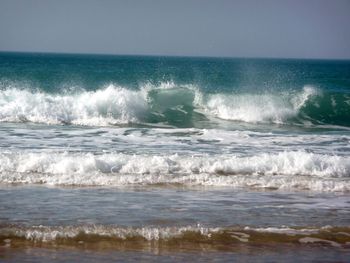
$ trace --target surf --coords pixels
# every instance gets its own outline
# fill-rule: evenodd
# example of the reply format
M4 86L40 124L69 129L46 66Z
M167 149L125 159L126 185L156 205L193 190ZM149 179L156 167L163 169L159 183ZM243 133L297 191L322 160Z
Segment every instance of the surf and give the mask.
M91 225L69 226L24 226L20 225L0 226L0 241L6 244L14 245L17 247L39 247L43 246L51 248L56 248L62 246L73 248L84 248L97 246L100 249L133 248L137 247L147 249L151 247L155 249L177 249L186 247L192 250L202 250L204 245L206 250L224 249L228 251L233 248L237 250L237 245L247 245L264 246L278 242L286 244L298 244L301 248L309 244L314 245L321 245L325 247L347 248L350 231L349 227L331 227L329 226L308 228L298 227L275 227L255 228L247 226L215 227L209 227L198 225L162 227L127 227L112 225ZM198 247L198 242L202 245Z
M210 124L210 120L222 120L239 123L289 125L309 126L316 125L335 125L350 127L350 97L347 93L327 92L312 86L305 86L301 89L282 91L259 91L255 93L240 91L210 93L193 84L181 85L171 82L154 85L146 84L136 89L132 89L116 85L110 84L93 91L89 91L82 89L75 89L58 93L49 93L39 89L22 89L15 87L10 87L0 90L0 122L24 122L41 123L51 125L55 124L93 126L107 126L133 124L163 124L178 127L194 127L199 123L205 123Z
M343 192L350 192L350 184L348 180L350 174L350 158L346 156L337 156L322 154L315 154L302 151L287 151L275 154L265 153L251 156L221 155L188 156L175 154L159 155L135 155L119 153L103 154L79 153L57 153L53 152L47 153L36 153L16 152L0 154L0 183L5 184L19 183L24 184L67 185L78 186L109 186L173 184L187 185L220 186L226 186L236 188L242 187L266 189L286 189Z

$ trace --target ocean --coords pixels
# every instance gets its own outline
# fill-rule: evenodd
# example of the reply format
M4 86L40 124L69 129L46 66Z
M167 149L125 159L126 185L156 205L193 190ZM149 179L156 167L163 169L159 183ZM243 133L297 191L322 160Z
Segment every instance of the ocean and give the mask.
M29 53L2 53L0 57L0 262L116 262L148 262L207 261L292 262L299 261L347 262L350 256L350 60L326 60L127 56Z

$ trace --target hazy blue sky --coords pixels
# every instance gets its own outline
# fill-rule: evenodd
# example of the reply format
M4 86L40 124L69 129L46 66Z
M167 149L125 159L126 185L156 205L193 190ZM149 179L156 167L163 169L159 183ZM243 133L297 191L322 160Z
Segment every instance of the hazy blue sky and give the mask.
M113 0L0 0L0 50L13 51L38 51L92 53L135 54L187 55L256 57L298 57L321 58L350 58L350 0L253 0L249 1L221 0Z

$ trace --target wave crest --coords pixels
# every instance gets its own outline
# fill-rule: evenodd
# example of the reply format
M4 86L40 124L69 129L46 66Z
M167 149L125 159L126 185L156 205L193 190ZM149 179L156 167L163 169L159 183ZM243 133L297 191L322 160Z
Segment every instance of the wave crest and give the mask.
M171 82L161 84L157 86L147 84L138 90L132 90L114 85L110 85L97 91L91 91L69 92L63 95L11 88L0 91L0 122L28 122L52 124L69 124L95 126L102 126L132 123L159 123L182 127L193 127L197 121L209 120L214 117L227 120L254 123L299 124L332 124L349 126L348 117L350 113L349 98L345 95L329 94L325 95L319 90L310 86L306 86L300 91L277 93L279 92L250 94L244 93L226 94L222 93L214 94L205 93L193 85L179 85Z
M89 125L100 126L132 122L137 122L144 114L147 110L147 103L142 93L111 85L104 89L95 91L87 91L77 94L58 95L39 92L31 92L27 90L11 89L0 91L0 120L3 122L27 122L54 124L66 124Z
M302 91L294 95L290 94L243 94L227 95L219 94L210 96L206 104L206 111L222 119L247 122L258 123L260 122L281 124L292 118L294 118L298 116L300 110L310 98L318 93L316 89L307 85Z
M52 227L48 226L36 226L26 227L13 225L0 227L0 240L9 245L12 243L16 244L25 241L41 245L42 243L55 245L62 244L73 246L102 242L106 245L117 247L122 241L122 244L130 244L146 245L151 241L153 246L182 246L195 245L198 249L198 244L205 244L214 246L223 245L244 243L264 245L277 242L300 244L314 243L337 247L346 247L350 234L350 229L347 227L329 227L329 226L314 228L296 228L284 227L278 228L274 227L262 228L240 227L205 227L198 224L197 226L149 227L127 227L108 225L59 226Z

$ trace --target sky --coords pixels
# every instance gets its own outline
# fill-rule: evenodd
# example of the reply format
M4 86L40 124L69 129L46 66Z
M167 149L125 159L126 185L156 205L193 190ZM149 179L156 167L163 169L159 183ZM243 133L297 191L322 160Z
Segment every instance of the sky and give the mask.
M187 56L252 57L320 58L350 59L350 0L204 0L58 0L0 0L0 50L7 51L125 54Z

